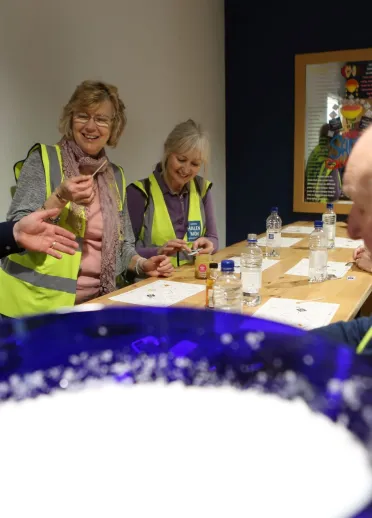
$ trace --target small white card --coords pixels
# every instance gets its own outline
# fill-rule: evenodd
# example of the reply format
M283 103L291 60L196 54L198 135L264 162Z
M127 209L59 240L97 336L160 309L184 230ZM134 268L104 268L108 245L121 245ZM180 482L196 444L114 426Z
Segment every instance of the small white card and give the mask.
M263 258L262 267L262 271L263 271L278 263L280 261L271 259ZM229 258L229 259L234 261L235 265L235 269L239 274L240 272L240 260L240 256L236 256ZM220 271L221 267L221 263L219 263L219 266L218 268Z
M338 278L342 278L348 271L351 268L352 264L343 262L328 261L327 266L328 275ZM286 272L286 275L295 275L307 277L309 272L309 258L305 258L300 260L296 265Z
M311 234L314 229L313 227L301 226L290 226L282 229L282 233L305 234Z
M281 247L290 247L301 241L304 238L299 238L283 237L282 235L281 240ZM266 247L266 236L262 237L258 240L258 245L261 246Z
M339 304L316 302L299 301L294 299L276 298L271 298L253 314L257 317L275 321L301 328L305 330L309 330L327 325L330 323L338 309Z
M353 240L348 238L344 238L336 237L335 240L335 247L338 248L348 248L355 249L359 247L364 245L364 241L361 239L357 240Z
M165 307L173 305L185 299L203 291L205 291L205 285L196 284L192 284L162 280L158 280L150 284L145 285L127 292L111 297L110 300L131 304L145 306L160 306Z

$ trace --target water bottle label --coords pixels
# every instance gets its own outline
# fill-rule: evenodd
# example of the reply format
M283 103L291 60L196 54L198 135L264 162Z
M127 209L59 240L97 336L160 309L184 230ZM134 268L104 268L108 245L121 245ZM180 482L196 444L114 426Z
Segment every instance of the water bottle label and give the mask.
M333 241L335 232L335 228L334 225L326 225L326 229L327 237L329 241Z
M275 248L279 248L281 244L281 233L279 232L275 233L269 232L267 234L267 246L270 247Z
M262 279L261 271L259 272L253 272L245 271L241 273L241 276L243 292L244 293L258 293L261 287Z

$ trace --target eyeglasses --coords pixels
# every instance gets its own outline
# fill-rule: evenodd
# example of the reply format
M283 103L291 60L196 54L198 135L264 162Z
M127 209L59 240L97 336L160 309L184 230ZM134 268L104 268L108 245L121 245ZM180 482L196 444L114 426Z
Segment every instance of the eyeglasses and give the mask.
M97 126L102 127L109 127L112 121L112 119L106 116L100 115L93 115L91 116L85 113L78 113L73 115L73 117L75 121L83 124L86 124L92 119Z

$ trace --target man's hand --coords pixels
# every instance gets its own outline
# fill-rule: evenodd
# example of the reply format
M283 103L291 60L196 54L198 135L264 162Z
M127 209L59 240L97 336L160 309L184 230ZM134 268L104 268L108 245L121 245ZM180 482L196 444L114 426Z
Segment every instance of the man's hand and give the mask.
M364 247L359 247L354 253L354 257L356 265L362 270L363 270L370 273L372 272L372 260L371 255L368 249Z
M143 270L145 274L151 277L169 277L172 273L174 269L171 263L169 258L164 255L157 255L159 256L154 256L148 259L141 265Z
M365 246L359 246L358 248L354 250L353 257L354 260L356 260L360 258L367 250Z
M37 211L24 217L15 224L13 228L13 232L14 238L20 248L26 249L30 251L42 252L58 259L63 257L57 250L61 252L73 255L78 247L78 245L75 239L75 235L61 227L44 221L50 218L56 218L61 209L49 209L51 210Z

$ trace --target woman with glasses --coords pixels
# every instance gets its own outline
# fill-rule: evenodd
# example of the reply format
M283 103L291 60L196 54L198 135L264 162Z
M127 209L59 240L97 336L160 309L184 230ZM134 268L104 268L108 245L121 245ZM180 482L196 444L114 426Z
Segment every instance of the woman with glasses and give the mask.
M59 128L64 138L55 146L37 145L31 149L26 160L16 164L17 189L6 219L16 221L36 210L57 208L61 210L59 218L53 222L74 233L80 246L75 256L65 256L57 262L40 253L13 254L3 260L0 272L0 314L11 317L38 313L85 302L113 291L119 286L119 279L129 271L137 276L169 276L173 268L166 255L144 258L135 251L135 241L127 209L125 180L122 168L110 162L105 151L105 146L116 147L126 123L125 108L116 87L102 82L85 81L78 86L62 112Z

